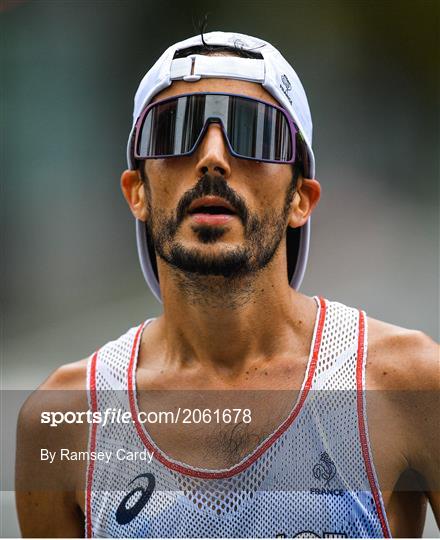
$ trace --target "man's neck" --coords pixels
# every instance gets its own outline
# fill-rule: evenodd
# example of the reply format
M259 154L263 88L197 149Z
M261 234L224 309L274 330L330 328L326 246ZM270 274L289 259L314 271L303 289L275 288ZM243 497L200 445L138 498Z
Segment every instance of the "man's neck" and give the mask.
M168 353L173 355L173 362L188 363L196 362L216 371L233 375L242 372L255 360L274 358L288 354L302 354L309 349L317 309L314 300L291 289L286 279L280 279L281 272L266 271L240 280L229 280L219 277L200 280L197 287L191 286L190 278L168 274L160 278L163 292L164 314L161 323L161 334L165 340Z

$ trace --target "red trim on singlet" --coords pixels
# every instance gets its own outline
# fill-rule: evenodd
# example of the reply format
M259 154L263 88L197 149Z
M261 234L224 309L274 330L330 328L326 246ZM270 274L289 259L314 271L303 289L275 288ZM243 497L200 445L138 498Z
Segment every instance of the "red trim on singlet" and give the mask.
M87 520L86 524L87 532L87 538L92 538L91 505L91 500L93 476L95 460L89 460L87 478L86 503L86 512ZM91 360L90 372L89 389L92 411L93 412L97 411L96 380L96 364L98 351L94 353L94 354ZM90 440L90 452L94 452L96 448L96 443L97 423L92 422Z
M313 348L312 358L309 366L307 378L298 401L289 416L273 434L250 456L242 463L230 469L224 471L212 472L197 470L187 466L181 465L167 459L160 450L152 445L138 418L136 401L135 396L135 385L133 372L140 334L145 325L141 325L136 334L131 355L128 371L128 382L129 400L131 412L139 437L150 452L154 452L154 455L157 460L170 469L189 476L205 479L222 479L229 478L243 471L256 461L289 427L298 415L305 401L312 384L313 377L318 359L325 318L326 312L326 304L324 299L319 296L320 309L319 318Z
M363 379L364 357L365 317L363 312L359 310L359 325L358 344L356 374L357 394L357 406L359 433L362 453L371 490L384 537L389 538L391 537L383 510L379 489L374 475L372 461L367 436L366 426L364 414L364 388Z

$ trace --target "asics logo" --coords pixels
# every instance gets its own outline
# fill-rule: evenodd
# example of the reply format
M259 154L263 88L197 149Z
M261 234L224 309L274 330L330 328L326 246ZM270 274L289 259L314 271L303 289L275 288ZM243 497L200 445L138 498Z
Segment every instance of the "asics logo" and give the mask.
M127 486L131 485L136 481L143 479L148 481L146 486L142 485L146 482L144 481L137 482L140 484L126 495L121 502L116 511L116 520L118 524L125 525L129 523L138 516L138 515L148 502L152 494L155 487L155 478L153 474L149 473L145 473L137 476Z

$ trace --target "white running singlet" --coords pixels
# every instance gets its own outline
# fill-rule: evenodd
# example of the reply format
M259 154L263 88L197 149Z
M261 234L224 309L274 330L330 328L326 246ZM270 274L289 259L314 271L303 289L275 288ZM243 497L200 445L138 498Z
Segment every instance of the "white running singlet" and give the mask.
M96 412L117 408L127 412L134 419L129 423L91 423L88 452L111 452L114 456L118 449L155 452L152 462L90 459L87 474L85 533L87 537L279 537L328 538L391 537L372 458L367 429L365 385L365 369L367 353L367 329L365 312L315 296L318 308L308 363L302 387L292 411L282 424L253 451L230 469L210 470L193 467L170 458L157 447L143 424L139 422L135 375L141 333L148 321L100 349L89 361L87 386L90 408Z

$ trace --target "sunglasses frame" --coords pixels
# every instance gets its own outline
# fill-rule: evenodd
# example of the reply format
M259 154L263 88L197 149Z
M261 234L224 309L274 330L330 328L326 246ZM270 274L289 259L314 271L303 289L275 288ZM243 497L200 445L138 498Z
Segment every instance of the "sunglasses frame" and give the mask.
M296 136L300 133L298 128L285 109L277 105L259 99L244 95L221 92L194 92L190 93L180 94L151 103L143 110L136 123L135 130L135 135L133 151L133 155L136 160L156 159L172 158L188 156L194 153L205 134L210 124L214 121L220 125L230 154L236 158L259 162L281 164L291 164L295 163L296 157ZM140 156L137 152L138 145L144 121L149 111L157 105L162 104L184 97L192 96L194 95L219 95L243 98L247 100L264 104L280 111L287 121L290 130L292 149L292 157L289 161L283 160L274 160L257 158L240 155L234 151L229 141L223 121L217 117L211 117L207 118L202 128L198 137L190 151L178 154L169 154L153 156Z

